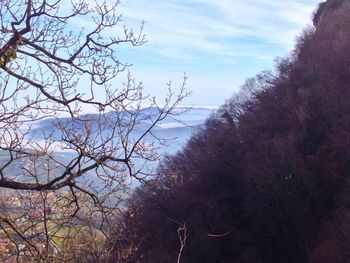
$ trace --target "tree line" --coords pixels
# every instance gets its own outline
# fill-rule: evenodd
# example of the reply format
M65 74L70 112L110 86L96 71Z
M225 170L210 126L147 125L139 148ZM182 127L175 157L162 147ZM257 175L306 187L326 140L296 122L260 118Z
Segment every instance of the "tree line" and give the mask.
M306 29L298 39L293 52L288 58L277 59L274 71L264 71L246 82L240 93L232 98L208 119L204 127L190 139L185 148L177 154L165 157L159 168L159 177L150 181L135 191L128 202L128 211L124 218L125 224L124 233L131 238L124 245L134 247L130 257L119 262L217 262L254 263L307 263L346 262L350 255L350 224L350 189L349 185L350 163L350 38L350 1L328 1L321 5L315 15L314 26Z

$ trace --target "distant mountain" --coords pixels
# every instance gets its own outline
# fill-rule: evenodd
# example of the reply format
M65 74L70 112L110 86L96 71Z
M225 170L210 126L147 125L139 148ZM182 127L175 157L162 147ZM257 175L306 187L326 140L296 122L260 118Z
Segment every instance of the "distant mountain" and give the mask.
M60 126L67 127L71 130L77 133L85 131L88 122L90 132L108 135L115 125L119 125L119 130L127 129L131 118L133 118L133 112L124 111L122 112L110 112L103 114L89 114L83 115L78 119L72 121L71 118L52 118L39 121L29 134L35 140L39 141L50 135L59 141L62 137L61 131L56 127ZM190 137L194 133L203 125L205 121L215 109L198 107L192 108L178 107L169 115L157 124L153 129L153 133L155 137L165 139L167 146L158 145L161 152L170 154L174 153L182 148ZM149 128L152 122L156 118L158 112L157 108L149 107L141 110L138 116L132 137L136 138L142 134L145 130ZM147 140L154 141L154 138L145 138ZM98 126L102 123L102 129Z
M152 131L153 136L149 136L145 137L146 142L154 143L160 154L173 154L182 149L190 137L203 126L206 120L214 111L214 109L200 108L176 108L171 116L170 115L156 125ZM86 114L73 121L69 118L52 118L39 121L32 128L28 135L32 139L38 144L42 144L48 136L52 136L56 141L60 141L62 137L61 130L56 127L60 125L65 127L74 134L83 134L87 131L85 125L89 125L89 130L93 133L92 137L100 137L96 135L103 134L107 135L111 133L111 129L116 125L120 125L122 131L127 126L131 116L131 112L109 112L101 115L97 114ZM30 159L22 158L14 161L11 165L6 168L6 173L11 177L24 182L33 182L34 178L27 173L26 169L32 169ZM130 138L131 140L141 135L144 131L150 127L152 120L157 113L157 108L145 108L140 112L136 127ZM50 165L52 172L62 173L64 168L56 163L48 160L44 157L37 160L37 171L44 183L47 176L46 168ZM74 157L75 153L70 151L53 150L53 155L56 161L62 164L68 164ZM0 151L0 164L6 163L10 158L8 152L4 151ZM90 172L86 178L94 183L94 172ZM149 168L155 168L157 162L149 163ZM155 138L164 139L165 145L158 142ZM140 164L138 160L132 160L137 167ZM97 127L100 121L103 127Z

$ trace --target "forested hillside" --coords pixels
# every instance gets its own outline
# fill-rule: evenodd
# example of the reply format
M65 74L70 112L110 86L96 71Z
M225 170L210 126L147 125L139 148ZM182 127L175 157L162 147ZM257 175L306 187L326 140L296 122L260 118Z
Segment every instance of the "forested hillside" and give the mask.
M314 27L308 27L298 39L294 50L289 57L277 60L275 70L263 72L246 82L240 93L229 100L214 116L207 120L205 127L191 138L184 150L176 155L165 158L159 168L160 177L136 190L129 202L123 232L128 238L124 243L126 253L115 255L119 262L191 262L278 263L346 263L350 257L350 74L350 0L329 0L320 5L314 17Z

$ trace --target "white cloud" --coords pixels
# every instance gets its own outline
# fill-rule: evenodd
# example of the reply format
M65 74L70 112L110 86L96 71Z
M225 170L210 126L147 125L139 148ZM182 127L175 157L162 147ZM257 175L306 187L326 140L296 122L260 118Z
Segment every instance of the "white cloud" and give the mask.
M181 76L184 71L190 76L188 87L193 93L190 104L220 104L233 93L245 78L255 74L256 70L260 70L271 66L274 57L286 55L293 47L295 38L300 33L302 28L311 22L312 13L319 1L314 0L163 0L124 0L119 7L119 12L123 14L123 20L117 30L110 33L117 35L124 24L137 30L142 21L146 20L145 31L148 43L141 47L134 49L119 49L121 59L137 65L132 69L136 78L143 81L148 92L163 97L166 89L165 83L171 79L182 81ZM88 25L89 21L81 21L80 25Z
M208 52L216 54L237 54L237 52L230 52L233 46L237 49L238 45L233 43L236 39L253 37L259 41L279 45L286 50L290 49L293 44L296 34L303 26L310 22L311 13L318 1L297 1L287 0L283 1L267 0L200 0L162 1L150 0L146 1L140 0L128 0L123 3L121 10L127 20L138 21L142 19L147 21L146 30L148 41L148 46L152 47L159 55L168 57L169 49L176 50L175 54L185 59L192 58L188 50L202 52Z

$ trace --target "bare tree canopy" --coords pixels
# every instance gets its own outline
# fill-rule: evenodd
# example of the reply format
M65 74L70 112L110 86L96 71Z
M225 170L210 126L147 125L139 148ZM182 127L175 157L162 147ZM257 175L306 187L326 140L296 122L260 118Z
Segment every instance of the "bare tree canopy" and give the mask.
M144 94L142 84L135 81L130 74L126 74L124 85L115 88L111 82L119 73L125 71L129 65L118 60L117 47L122 44L140 45L145 43L142 22L137 32L122 25L118 11L119 1L107 2L80 0L70 2L61 0L1 0L0 8L0 186L3 204L0 220L1 238L13 245L13 252L2 256L9 260L14 258L19 262L54 262L58 260L65 262L74 262L79 255L71 252L74 238L81 241L94 236L95 246L87 248L91 256L85 256L86 261L97 262L108 259L108 252L98 248L106 239L122 210L120 205L127 194L128 179L144 180L149 173L147 164L158 159L155 145L148 142L160 140L151 132L154 126L172 112L174 108L187 94L183 83L176 95L168 84L169 93L165 101L157 103L154 98ZM35 128L39 120L51 122L53 129L39 133ZM141 109L146 105L152 106L153 114L145 114ZM85 108L95 109L97 113L88 115L82 114ZM61 159L62 152L70 156L69 161ZM82 22L87 25L85 29L79 27ZM147 127L140 125L141 121L148 123Z

